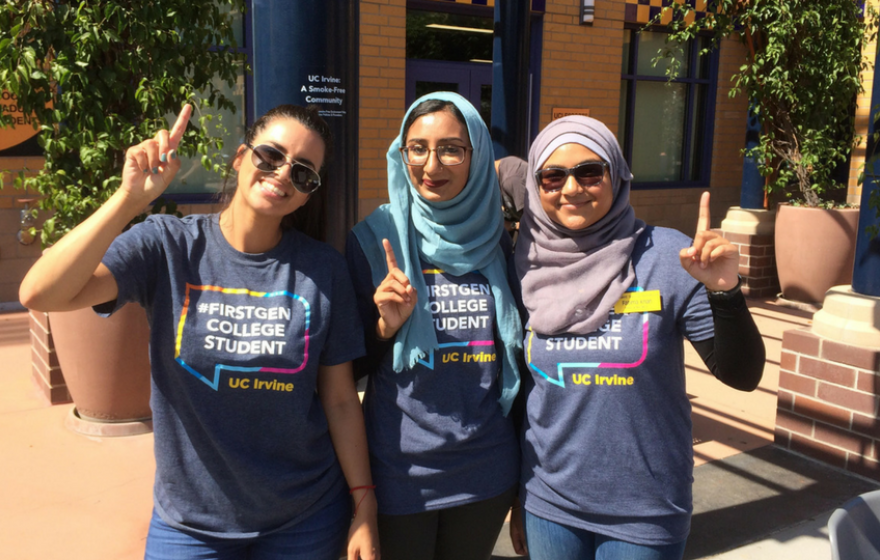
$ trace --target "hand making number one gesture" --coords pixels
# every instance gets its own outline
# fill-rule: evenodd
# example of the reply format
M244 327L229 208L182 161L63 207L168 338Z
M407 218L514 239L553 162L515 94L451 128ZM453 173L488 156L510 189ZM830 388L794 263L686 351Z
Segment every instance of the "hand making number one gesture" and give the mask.
M128 149L122 174L122 188L130 195L143 199L148 202L160 196L168 187L181 165L177 150L192 113L192 106L186 103L181 110L171 130L161 130L152 138L144 141Z
M388 272L386 276L378 287L374 296L374 301L379 311L380 317L376 328L376 332L380 339L391 339L411 315L417 301L417 294L406 275L399 267L391 243L387 238L382 241L385 253Z
M704 192L700 200L699 215L693 245L680 251L680 258L682 266L690 275L702 283L711 291L727 291L732 289L738 284L739 253L737 247L719 234L710 230L710 192Z

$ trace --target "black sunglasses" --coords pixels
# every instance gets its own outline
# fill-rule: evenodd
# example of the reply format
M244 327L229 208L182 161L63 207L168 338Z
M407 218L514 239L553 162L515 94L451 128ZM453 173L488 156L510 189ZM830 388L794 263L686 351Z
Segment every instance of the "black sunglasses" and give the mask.
M291 165L290 176L293 186L300 192L304 194L310 194L316 191L321 185L321 180L318 173L304 164L290 158L277 149L267 144L254 145L246 144L252 151L252 164L261 171L273 172L288 163Z
M584 187L595 186L603 181L605 173L609 168L608 162L602 161L592 161L582 163L570 168L550 167L536 171L535 176L537 182L544 192L550 193L558 191L562 189L570 175L574 176L579 185Z

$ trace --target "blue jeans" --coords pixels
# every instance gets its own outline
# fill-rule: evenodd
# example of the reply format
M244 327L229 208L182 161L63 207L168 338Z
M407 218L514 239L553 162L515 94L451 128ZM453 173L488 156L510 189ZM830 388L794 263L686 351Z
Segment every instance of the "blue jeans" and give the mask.
M336 560L343 554L350 525L351 505L346 492L343 499L336 500L328 506L287 529L252 538L220 538L185 532L170 526L154 512L152 517L146 545L145 560Z
M524 511L524 525L530 560L681 560L684 552L686 541L669 545L652 546L631 543L589 531L552 522Z

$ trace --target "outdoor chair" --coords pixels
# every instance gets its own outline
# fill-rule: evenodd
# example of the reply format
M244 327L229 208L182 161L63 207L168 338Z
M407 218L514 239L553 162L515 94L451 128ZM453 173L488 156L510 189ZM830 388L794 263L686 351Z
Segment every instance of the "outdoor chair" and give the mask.
M833 560L880 560L880 489L862 494L846 502L839 508L835 510L829 520L828 525Z

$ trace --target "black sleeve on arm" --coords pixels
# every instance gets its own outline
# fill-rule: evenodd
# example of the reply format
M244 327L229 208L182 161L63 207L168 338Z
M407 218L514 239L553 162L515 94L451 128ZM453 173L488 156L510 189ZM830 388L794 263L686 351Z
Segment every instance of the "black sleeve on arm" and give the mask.
M765 347L761 336L750 313L742 292L737 288L735 293L718 297L710 294L708 298L713 316L715 337L691 343L710 371L725 384L733 388L744 391L753 391L761 380L765 363Z
M379 318L379 314L373 299L375 291L372 281L370 265L354 233L349 232L346 244L346 257L355 292L359 315L363 326L366 355L353 361L353 368L356 380L360 379L377 371L383 358L393 347L394 339L380 340L376 333L376 326Z

